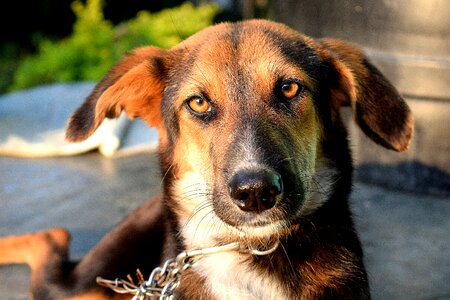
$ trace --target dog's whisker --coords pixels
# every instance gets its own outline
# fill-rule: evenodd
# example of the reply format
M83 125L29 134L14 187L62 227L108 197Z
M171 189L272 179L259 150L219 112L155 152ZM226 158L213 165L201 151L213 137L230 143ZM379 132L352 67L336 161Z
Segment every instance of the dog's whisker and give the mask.
M212 208L212 203L208 201L205 201L203 202L194 208L190 215L186 221L184 225L185 228L191 220L195 217L203 210L210 208ZM212 212L212 209L211 210Z
M213 189L211 188L206 187L208 186L198 184L194 184L184 188L184 191L177 194L176 197L183 198L187 196L199 194L197 195L212 195L213 191Z
M174 166L176 164L172 163L171 163L162 177L161 176L160 184L163 185L166 178L169 173Z
M192 200L204 198L208 198L212 197L213 194L211 192L205 191L189 191L176 196L178 198L176 199L185 200Z
M195 183L188 186L184 187L184 192L197 191L212 191L212 187L209 186L209 185L201 183Z
M295 274L296 271L291 261L291 259L290 259L286 249L282 242L280 242L280 246L289 265L293 274Z
M201 212L201 211L206 209L212 207L212 203L211 203L208 201L204 201L199 205L195 207L191 213L190 217L189 217L188 221L194 217Z
M310 188L311 191L319 192L324 193L327 191L325 189L317 179L313 177L311 180L312 183L317 189Z
M201 218L197 224L196 228L193 235L193 239L195 240L195 238L200 227L203 226L207 228L207 230L204 234L207 236L210 236L210 233L214 226L214 223L211 224L211 221L214 222L214 214L213 210L211 210L208 212ZM209 217L209 220L206 221L206 225L202 223L204 223L207 217ZM206 237L202 236L202 240L204 240L204 238Z
M220 234L218 222L219 222L218 218L216 218L212 210L210 214L211 216L211 217L208 221L207 227L208 229L206 234L208 235L206 236L211 236L211 234L215 235L219 235Z

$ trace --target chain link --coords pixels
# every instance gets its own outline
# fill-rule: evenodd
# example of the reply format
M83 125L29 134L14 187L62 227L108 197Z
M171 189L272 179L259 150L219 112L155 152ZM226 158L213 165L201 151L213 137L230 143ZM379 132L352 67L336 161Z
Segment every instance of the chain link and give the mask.
M205 255L236 250L247 250L250 254L257 255L267 255L273 252L277 249L279 242L277 242L270 248L266 250L252 249L244 246L238 242L234 242L226 245L189 251L182 252L174 259L167 260L162 266L154 269L147 280L142 282L137 285L130 279L129 281L120 279L108 280L101 277L96 277L96 282L100 285L111 289L117 293L124 294L134 294L133 300L147 300L151 297L159 297L160 300L172 300L175 289L179 286L182 273L188 269L194 264L196 260Z
M130 281L120 279L110 280L104 279L100 277L96 278L97 283L101 285L109 288L118 293L124 294L127 293L134 294L133 300L146 300L151 297L156 296L163 300L167 300L172 299L173 292L179 284L181 273L185 270L191 267L192 263L188 260L178 260L169 259L164 263L162 267L158 267L154 269L147 280L137 285Z

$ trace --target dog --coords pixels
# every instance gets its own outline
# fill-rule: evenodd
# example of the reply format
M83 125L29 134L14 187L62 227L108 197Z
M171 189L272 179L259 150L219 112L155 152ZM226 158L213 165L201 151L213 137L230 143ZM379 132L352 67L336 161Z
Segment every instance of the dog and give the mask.
M124 278L138 270L143 278L168 259L183 255L177 262L177 281L167 295L173 299L369 299L370 295L361 246L354 227L348 201L352 185L352 161L345 128L340 113L341 106L350 106L355 121L369 138L385 148L397 151L408 150L413 131L413 119L409 108L396 90L356 46L336 39L312 39L278 23L262 20L251 20L235 23L222 23L203 30L168 51L149 46L137 49L127 55L99 82L91 94L69 119L66 138L74 143L87 139L106 118L116 118L124 111L131 118L140 118L159 131L159 153L163 187L162 194L143 204L107 235L79 263L71 262L68 254L69 232L59 228L24 235L5 237L0 240L0 263L27 263L32 269L31 294L33 299L130 299L130 295L119 294L108 288L107 279ZM116 281L108 287L116 287L125 281Z

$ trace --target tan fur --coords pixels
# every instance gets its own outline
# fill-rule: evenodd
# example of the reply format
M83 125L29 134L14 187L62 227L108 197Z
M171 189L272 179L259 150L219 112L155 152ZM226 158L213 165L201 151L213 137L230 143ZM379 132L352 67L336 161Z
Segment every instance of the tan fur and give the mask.
M22 263L26 263L30 266L32 270L36 270L42 267L52 254L56 252L64 255L68 255L68 247L70 239L70 234L64 229L58 228L54 228L49 230L40 232L14 236L10 236L0 239L0 249L4 249L0 256L0 264L12 263L17 264ZM31 254L30 249L34 249Z

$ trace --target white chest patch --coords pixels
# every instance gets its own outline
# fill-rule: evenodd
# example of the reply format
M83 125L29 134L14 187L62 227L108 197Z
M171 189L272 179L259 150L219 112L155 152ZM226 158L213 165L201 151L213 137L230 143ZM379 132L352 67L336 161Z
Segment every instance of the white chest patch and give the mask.
M245 262L242 255L235 252L226 252L224 253L218 253L210 256L204 257L194 265L193 269L206 278L206 283L211 292L217 299L226 300L233 300L238 299L242 300L281 299L288 299L286 294L283 293L284 290L279 283L278 280L267 274L261 274L257 271L253 270L249 264Z

